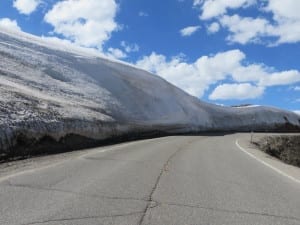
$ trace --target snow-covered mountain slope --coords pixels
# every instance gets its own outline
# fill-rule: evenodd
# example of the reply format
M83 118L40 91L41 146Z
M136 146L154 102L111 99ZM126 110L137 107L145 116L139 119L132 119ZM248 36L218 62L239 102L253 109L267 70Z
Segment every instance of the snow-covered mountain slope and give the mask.
M23 33L15 33L1 30L0 36L0 153L8 150L29 140L33 142L47 136L58 141L69 135L76 135L96 140L100 140L125 135L156 131L161 131L170 133L206 131L218 131L259 129L274 130L288 126L300 129L300 117L294 113L262 106L233 108L217 106L203 102L191 96L157 76L123 63L114 61L99 57L95 54L75 47L64 49L62 45L54 45L48 41Z

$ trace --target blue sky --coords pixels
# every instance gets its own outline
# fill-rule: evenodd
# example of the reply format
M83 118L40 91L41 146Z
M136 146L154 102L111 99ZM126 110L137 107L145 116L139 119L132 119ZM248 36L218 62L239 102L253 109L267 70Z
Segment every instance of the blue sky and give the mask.
M270 105L295 111L300 110L300 4L299 0L174 0L63 0L6 0L1 2L0 13L0 26L21 31L42 37L55 37L88 48L96 48L98 52L109 57L128 62L161 76L170 82L202 100L225 105L235 105L248 103L263 105Z

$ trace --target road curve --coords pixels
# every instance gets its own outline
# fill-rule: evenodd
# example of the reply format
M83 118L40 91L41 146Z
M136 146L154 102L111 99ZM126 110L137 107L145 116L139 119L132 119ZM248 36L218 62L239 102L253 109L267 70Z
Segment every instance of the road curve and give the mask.
M0 176L0 225L109 225L117 224L128 225L261 225L300 225L300 185L272 170L243 152L235 145L236 139L240 138L246 134L233 134L214 136L174 136L140 141L102 148L98 148L85 154L43 168L39 168L2 178Z

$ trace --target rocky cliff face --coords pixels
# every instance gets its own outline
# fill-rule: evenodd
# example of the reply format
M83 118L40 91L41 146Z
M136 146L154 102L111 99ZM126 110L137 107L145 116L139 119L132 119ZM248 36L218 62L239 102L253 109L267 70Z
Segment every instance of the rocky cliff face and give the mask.
M125 64L111 61L77 49L62 49L62 46L56 46L32 36L23 34L14 34L7 31L0 31L0 154L14 150L16 146L32 146L47 136L54 141L66 142L64 138L76 135L91 140L98 140L111 139L122 136L127 136L153 132L180 133L206 131L232 131L294 129L300 129L300 117L294 113L267 107L245 107L235 108L215 106L201 101L189 95L157 76Z

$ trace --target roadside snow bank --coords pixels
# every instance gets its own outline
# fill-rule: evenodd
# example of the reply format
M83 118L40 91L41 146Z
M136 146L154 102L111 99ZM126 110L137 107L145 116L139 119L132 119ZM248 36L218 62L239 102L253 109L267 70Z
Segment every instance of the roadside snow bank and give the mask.
M163 133L168 134L207 131L248 131L253 129L258 130L299 130L300 122L300 117L294 113L262 106L233 108L217 106L203 102L191 96L157 76L123 63L114 62L104 58L96 57L94 53L73 49L62 50L62 46L56 47L44 40L35 37L0 31L0 154L16 151L22 151L22 147L29 151L42 140L49 140L60 143L63 147L67 137L79 137L86 138L88 145L103 140L142 135L147 133L159 135ZM72 142L75 142L75 138L71 138Z

